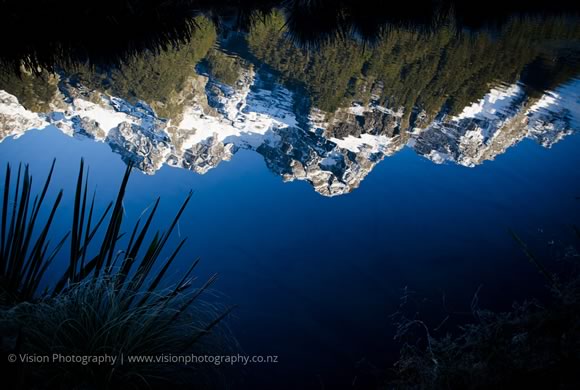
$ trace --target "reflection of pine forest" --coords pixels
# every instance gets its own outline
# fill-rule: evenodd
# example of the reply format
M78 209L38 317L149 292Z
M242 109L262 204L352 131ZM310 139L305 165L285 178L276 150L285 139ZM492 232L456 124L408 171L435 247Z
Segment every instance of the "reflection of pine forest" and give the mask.
M328 112L355 101L366 103L374 96L380 104L393 109L406 108L403 125L409 125L414 111L425 110L429 119L443 110L454 114L487 92L491 84L498 81L512 83L525 76L537 62L548 62L563 56L577 56L573 49L557 43L580 38L580 32L572 19L554 18L540 24L530 19L516 19L503 26L500 31L479 32L459 31L450 22L422 31L409 28L386 28L374 43L362 42L350 37L338 37L315 48L303 48L293 42L286 33L282 13L274 13L255 22L247 35L247 44L253 57L274 69L289 87L307 91L313 106ZM59 68L81 84L134 102L140 100L148 102L161 117L173 117L184 95L179 95L197 62L205 58L206 70L218 80L233 86L242 67L237 59L211 47L216 45L216 28L208 19L197 17L197 28L188 44L161 50L157 53L148 51L132 57L121 66L104 69L80 65L64 65ZM17 96L24 106L33 110L44 110L57 85L47 71L34 75L27 71L19 76L7 73L1 76L1 88ZM557 74L541 75L544 80L560 83L575 75L569 67L549 67L542 63L542 68ZM532 80L526 83L528 89L534 86Z
M484 95L493 81L515 82L527 64L542 53L530 49L535 42L579 38L580 32L573 22L562 19L553 20L540 28L535 24L522 20L514 21L503 28L500 34L473 34L457 31L449 25L423 32L400 28L390 29L383 33L375 46L366 46L352 39L343 39L324 45L313 53L298 49L284 37L282 26L284 22L281 15L274 15L265 22L257 24L249 36L249 45L256 56L281 72L284 78L302 83L311 94L315 106L327 111L335 110L346 99L368 100L373 85L382 84L381 101L392 108L402 106L408 108L417 106L424 109L429 113L436 113L446 104L451 112L459 111L470 102ZM544 50L551 53L558 49L547 45Z

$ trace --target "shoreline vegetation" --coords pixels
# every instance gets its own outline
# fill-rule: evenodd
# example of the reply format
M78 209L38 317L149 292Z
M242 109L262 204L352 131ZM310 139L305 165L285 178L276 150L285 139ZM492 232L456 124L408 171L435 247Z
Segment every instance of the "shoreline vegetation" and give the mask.
M88 170L81 159L76 188L71 231L54 244L49 237L62 197L62 189L50 203L50 184L55 166L54 162L39 194L34 194L29 167L20 165L16 174L9 164L5 170L0 237L0 310L1 348L5 354L50 355L56 353L81 356L158 355L166 353L181 354L190 353L214 355L230 351L236 342L221 322L233 309L202 299L216 280L216 274L199 287L194 287L192 273L199 261L195 259L177 283L168 282L165 275L185 244L184 238L173 248L165 248L193 193L188 194L166 231L149 232L160 200L133 225L126 248L122 248L123 201L132 166L128 166L120 184L117 198L100 214L95 209L95 193L90 194ZM112 365L41 365L30 371L14 362L9 368L10 383L18 383L22 389L146 388L193 383L199 383L201 388L213 388L220 375L211 368L197 369L160 363ZM57 283L43 287L45 271L55 262L63 263L67 264L65 272ZM63 253L68 245L69 254Z
M472 321L462 321L442 336L433 335L450 319L449 313L435 329L417 317L417 308L409 310L410 301L415 300L409 292L402 297L400 310L393 315L397 331L395 337L402 345L399 358L387 374L380 389L442 389L537 388L568 389L577 388L580 378L577 368L580 364L580 267L578 246L569 247L568 254L574 270L563 275L548 271L542 262L514 232L509 232L530 262L543 277L550 292L548 299L543 301L529 299L521 303L514 302L511 311L497 312L479 307L479 289L475 294L471 303ZM580 232L574 227L576 238L580 243Z

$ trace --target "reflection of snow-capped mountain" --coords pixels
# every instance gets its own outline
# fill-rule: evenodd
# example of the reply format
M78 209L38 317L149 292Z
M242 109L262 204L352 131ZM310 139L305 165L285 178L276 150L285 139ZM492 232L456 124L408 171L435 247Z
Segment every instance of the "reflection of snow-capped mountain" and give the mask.
M378 161L404 145L400 137L380 138L364 135L364 139L330 140L300 127L294 108L294 97L292 92L271 80L267 74L258 74L251 67L243 72L234 88L201 75L192 76L196 81L188 84L198 86L199 90L194 91L197 98L184 105L178 124L157 117L150 107L143 103L132 105L121 99L74 86L65 79L61 81L58 99L66 104L66 109L40 115L25 110L12 95L3 93L4 104L0 106L0 118L15 124L6 127L5 136L17 135L33 127L40 128L52 124L71 136L90 138L108 143L115 152L144 172L152 174L164 164L184 168L203 173L232 157L240 148L253 150L262 154L269 168L283 177L284 181L305 180L311 183L317 192L328 196L346 193L357 187Z
M535 140L545 147L549 147L562 138L580 128L580 80L576 79L552 91L545 93L539 100L533 101L527 97L521 85L500 86L493 89L479 101L466 108L457 116L434 121L424 129L415 129L408 144L418 153L437 163L452 161L465 166L472 167L478 165L487 160L492 160L508 148L527 137Z
M270 169L286 181L306 180L321 194L329 196L347 193L356 188L377 163L406 145L435 162L452 161L465 166L474 166L491 159L527 136L547 147L580 127L580 80L574 80L535 100L529 99L520 85L498 86L454 118L440 114L430 123L410 130L402 128L403 109L394 111L379 105L373 97L367 105L357 103L332 113L300 107L295 94L277 82L267 71L247 66L241 73L235 86L225 85L205 75L194 74L186 84L189 98L181 105L182 109L177 118L161 119L146 103L130 104L124 100L71 84L65 79L61 80L53 112L41 115L25 110L13 96L0 90L0 110L1 138L20 135L30 128L41 128L51 124L76 137L87 137L107 143L127 161L132 161L138 169L151 174L165 164L204 173L230 158L240 149L250 149L262 155Z
M415 130L408 144L419 154L423 155L437 163L442 163L446 161L453 161L459 164L472 167L501 153L506 149L524 137L521 110L527 99L520 85L500 86L493 89L479 101L467 107L456 117L439 119L432 122L425 128Z
M18 99L4 91L0 90L0 142L6 138L11 136L16 138L18 137L28 130L34 128L43 128L49 124L37 114L29 111L19 104Z
M528 136L544 146L549 147L556 143L565 136L572 133L580 128L580 79L577 79L572 82L559 87L552 91L545 94L531 107L527 113L528 127Z

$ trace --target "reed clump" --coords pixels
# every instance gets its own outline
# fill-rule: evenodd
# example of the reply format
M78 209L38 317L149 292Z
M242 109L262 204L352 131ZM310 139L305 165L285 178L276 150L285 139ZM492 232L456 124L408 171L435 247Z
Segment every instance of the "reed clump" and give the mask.
M50 203L47 196L54 169L53 164L39 194L33 197L32 180L28 166L20 166L14 179L11 167L7 166L4 184L0 237L0 330L4 352L26 356L59 354L65 356L116 356L115 364L66 364L54 363L30 366L17 360L18 369L11 371L22 388L150 388L161 384L196 383L203 385L215 380L212 367L188 367L170 364L158 359L151 362L128 362L128 356L159 356L170 354L219 354L230 350L235 342L225 327L217 326L233 309L206 302L202 297L216 280L216 274L196 288L191 275L200 260L193 260L178 282L167 282L166 274L185 243L185 238L166 254L164 249L191 197L190 191L166 231L149 232L159 204L158 198L150 210L133 225L128 239L121 248L124 197L132 166L128 166L119 186L118 197L99 214L95 209L95 195L89 196L88 171L81 160L76 188L71 231L51 244L50 233L57 210L62 200L62 190ZM48 283L44 277L47 269L55 259L66 262L65 271L56 283Z

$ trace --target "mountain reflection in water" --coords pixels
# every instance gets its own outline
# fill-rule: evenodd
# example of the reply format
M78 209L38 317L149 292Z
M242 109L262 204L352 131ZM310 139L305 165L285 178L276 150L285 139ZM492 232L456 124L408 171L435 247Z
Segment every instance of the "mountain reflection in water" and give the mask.
M73 137L85 137L109 144L112 150L147 174L153 174L165 164L203 173L230 159L240 149L249 149L262 155L269 169L287 181L307 180L317 192L328 197L348 193L357 188L378 162L406 147L436 163L452 162L471 168L493 159L527 137L547 148L580 128L579 32L577 21L571 18L515 19L497 31L466 32L447 25L428 32L399 27L386 29L371 47L349 37L333 39L314 50L297 47L285 33L282 15L275 12L243 34L225 29L218 34L211 23L200 16L197 30L189 44L155 53L146 52L117 67L104 69L78 65L59 68L55 73L22 71L21 77L7 73L0 76L0 139L19 136L30 129L54 126Z

